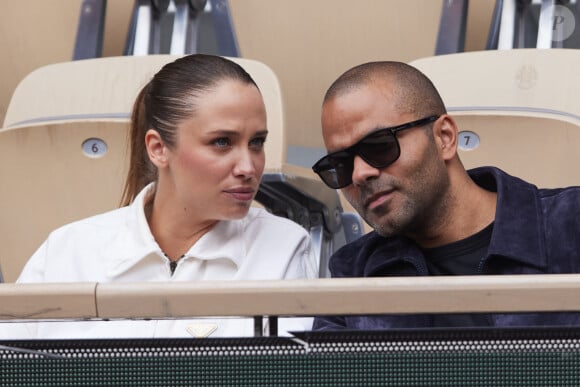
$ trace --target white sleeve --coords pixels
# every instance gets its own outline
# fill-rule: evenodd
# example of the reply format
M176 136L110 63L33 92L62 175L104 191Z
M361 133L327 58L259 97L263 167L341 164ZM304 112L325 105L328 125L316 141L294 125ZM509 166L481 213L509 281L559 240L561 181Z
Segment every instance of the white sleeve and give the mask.
M318 260L312 247L310 236L307 234L303 234L303 236L299 241L290 260L287 271L284 276L285 279L313 279L318 278L319 275Z
M36 251L29 259L25 265L16 282L17 283L40 283L45 282L45 270L49 247L50 236Z
M318 278L319 274L318 261L312 247L311 239L308 234L304 234L304 236L300 241L291 260L287 274L285 279L313 279ZM278 319L278 335L283 336L289 336L291 331L310 331L312 327L314 317L287 317Z

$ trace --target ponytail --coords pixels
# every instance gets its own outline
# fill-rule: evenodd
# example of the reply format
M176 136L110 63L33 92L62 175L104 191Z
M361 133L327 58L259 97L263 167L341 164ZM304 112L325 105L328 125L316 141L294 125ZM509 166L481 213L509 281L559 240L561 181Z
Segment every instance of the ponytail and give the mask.
M121 206L125 206L130 204L141 190L148 184L156 180L157 176L157 170L150 160L145 145L145 134L150 127L150 121L147 116L148 111L149 93L151 83L148 83L140 92L134 104L132 113L130 130L128 133L128 143L130 147L130 161L129 168L122 195Z

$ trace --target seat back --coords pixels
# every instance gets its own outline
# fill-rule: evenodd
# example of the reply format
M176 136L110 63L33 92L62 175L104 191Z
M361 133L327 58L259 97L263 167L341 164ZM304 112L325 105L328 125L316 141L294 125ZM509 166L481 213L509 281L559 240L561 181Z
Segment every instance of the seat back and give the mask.
M4 179L0 189L0 265L5 281L11 282L16 279L26 261L54 228L78 219L112 209L119 205L123 183L126 174L128 161L125 142L127 124L123 122L78 122L70 121L30 125L0 130L0 175ZM107 150L98 157L82 151L85 141L96 141L107 146ZM88 145L90 153L92 145Z
M580 87L580 78L577 73L580 63L580 50L562 49L520 49L516 50L469 52L419 59L409 63L429 76L440 93L449 113L453 115L459 125L459 155L465 166L469 168L486 165L494 165L543 187L556 187L580 184L580 174L576 167L580 160L580 108L576 96Z
M10 127L62 121L83 123L89 121L114 122L124 122L128 125L134 100L141 89L162 66L180 57L173 55L150 55L146 56L130 56L99 58L53 64L42 67L32 72L21 81L15 90L8 106L3 127ZM263 96L268 114L268 127L270 132L266 145L267 167L276 170L280 169L286 157L284 131L283 101L278 79L272 70L261 62L240 58L228 58L244 67L250 73L258 85Z

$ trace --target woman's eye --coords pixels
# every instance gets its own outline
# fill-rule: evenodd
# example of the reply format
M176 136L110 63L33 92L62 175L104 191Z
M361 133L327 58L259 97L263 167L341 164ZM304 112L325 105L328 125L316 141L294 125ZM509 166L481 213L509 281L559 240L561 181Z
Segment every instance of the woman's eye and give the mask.
M257 149L262 149L266 140L266 137L256 137L250 141L250 147Z
M229 139L224 137L225 138L218 138L212 141L212 144L216 146L221 148L223 147L227 147L231 145L231 143Z

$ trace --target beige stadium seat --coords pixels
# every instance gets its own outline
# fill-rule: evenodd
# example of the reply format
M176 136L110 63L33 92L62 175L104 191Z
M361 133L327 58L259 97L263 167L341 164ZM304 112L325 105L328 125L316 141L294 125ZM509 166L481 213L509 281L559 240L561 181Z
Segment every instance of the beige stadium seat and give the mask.
M488 165L498 166L507 172L528 180L542 187L553 187L580 185L580 174L577 167L580 162L580 105L577 97L580 90L580 50L566 49L516 49L460 53L419 59L409 63L426 74L439 90L450 114L456 118L460 130L459 149L460 158L467 168Z
M91 59L54 64L42 67L32 72L21 81L14 92L6 113L3 128L36 125L40 123L53 125L58 122L76 122L80 125L90 121L124 123L127 131L133 102L139 91L163 65L180 57L171 55L151 55L147 56L129 56ZM285 160L283 108L279 83L274 73L266 65L249 59L229 58L241 64L256 80L264 97L268 114L268 125L273 135L269 136L266 146L267 162L268 168L278 171Z
M118 207L127 164L125 143L126 123L120 122L72 122L55 122L10 128L0 130L0 172L3 182L0 187L0 268L5 281L12 282L17 278L25 262L47 237L49 232L57 227L69 222ZM91 157L83 153L82 144L89 139L96 139L107 144L107 152L99 158Z
M128 164L127 135L132 104L139 91L162 66L179 57L168 55L150 55L90 59L49 65L35 70L21 81L11 99L0 135L0 172L3 182L0 186L0 269L6 282L14 282L26 261L47 237L50 231L66 223L118 207ZM297 221L311 232L321 261L322 275L326 275L327 259L332 250L354 237L352 230L358 219L343 215L350 228L342 228L343 211L336 192L326 188L310 170L286 165L283 105L278 79L271 69L259 62L247 59L230 58L244 67L255 79L264 97L268 116L269 135L266 144L266 170L257 201L273 212Z

